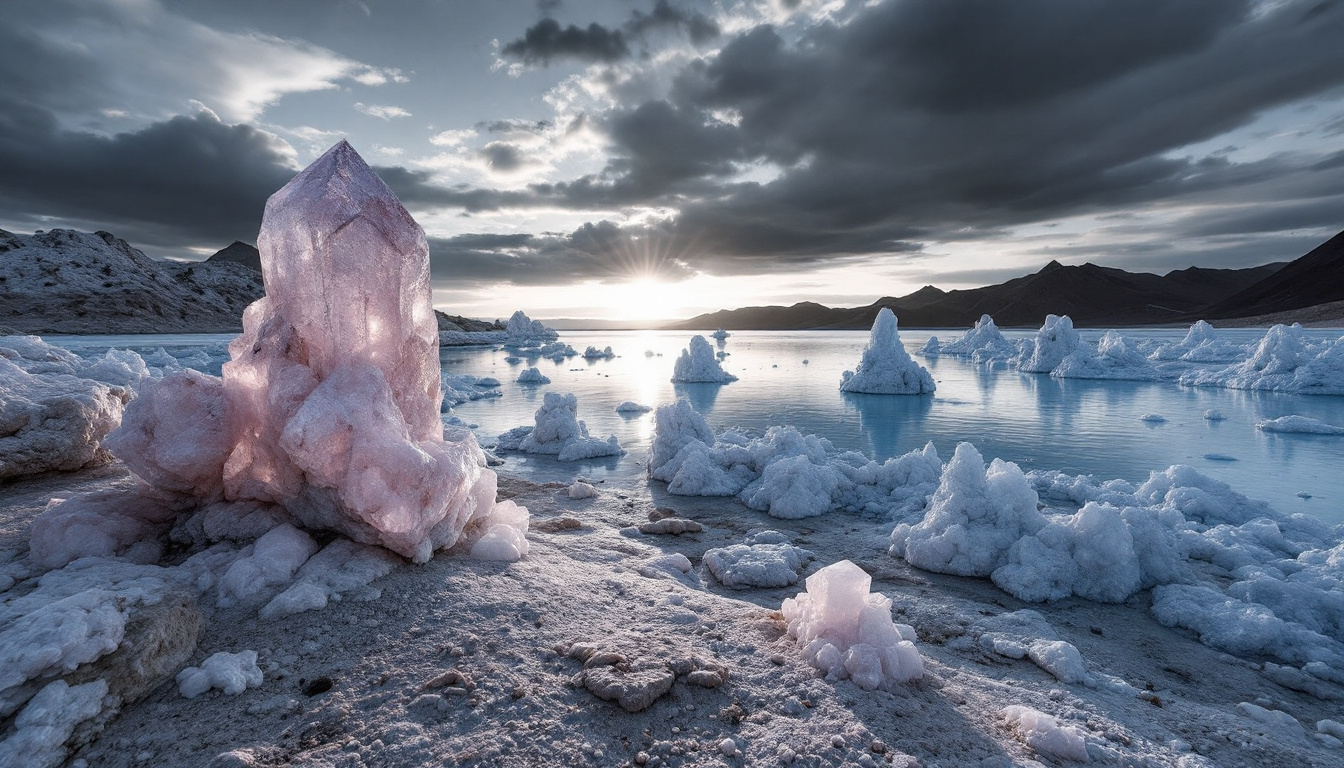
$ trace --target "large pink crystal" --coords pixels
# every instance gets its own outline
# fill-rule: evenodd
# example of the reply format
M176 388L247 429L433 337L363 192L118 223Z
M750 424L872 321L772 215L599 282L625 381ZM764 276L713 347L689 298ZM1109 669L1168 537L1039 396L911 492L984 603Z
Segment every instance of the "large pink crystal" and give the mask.
M427 560L434 550L487 536L497 556L504 540L515 557L525 553L526 512L508 502L495 506L496 479L470 432L445 441L440 415L441 388L437 325L432 309L428 254L424 233L390 190L345 141L340 142L268 200L259 239L267 295L245 310L243 334L231 343L221 385L168 379L132 403L121 427L106 443L131 469L157 488L210 500L270 502L281 506L306 527L337 530L360 542L378 544L417 561Z

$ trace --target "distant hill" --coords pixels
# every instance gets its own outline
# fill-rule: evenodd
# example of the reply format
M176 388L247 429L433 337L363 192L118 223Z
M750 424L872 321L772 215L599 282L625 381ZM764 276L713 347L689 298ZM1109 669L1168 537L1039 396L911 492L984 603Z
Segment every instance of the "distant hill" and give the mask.
M225 248L218 251L205 261L210 262L230 262L244 265L261 272L261 263L259 251L256 247L240 241L235 241Z
M671 329L706 330L721 327L731 330L868 329L882 307L896 312L902 327L959 328L973 324L983 314L990 314L1000 326L1039 327L1047 314L1067 314L1080 326L1121 326L1189 322L1197 318L1242 317L1344 299L1344 236L1343 232L1324 245L1292 263L1277 262L1247 269L1212 269L1193 267L1158 275L1093 265L1065 266L1053 260L1036 273L981 288L945 291L929 285L903 297L884 297L864 307L832 308L808 301L790 306L751 307L718 311L666 326Z
M0 229L0 324L23 333L107 334L112 333L226 332L241 330L241 315L246 306L264 294L261 271L229 259L200 262L156 261L108 232L87 233L58 229L23 237Z
M1205 313L1211 319L1232 318L1277 313L1344 300L1344 231L1262 280L1212 305Z

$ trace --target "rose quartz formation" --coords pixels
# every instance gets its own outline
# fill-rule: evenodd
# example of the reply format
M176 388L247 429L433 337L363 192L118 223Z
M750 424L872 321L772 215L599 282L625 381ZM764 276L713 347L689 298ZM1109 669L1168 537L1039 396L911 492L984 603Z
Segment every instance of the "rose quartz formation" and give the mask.
M508 502L495 505L496 479L471 433L461 430L446 441L440 416L441 388L437 324L432 310L428 253L424 233L391 191L344 140L270 197L258 241L267 295L245 310L244 332L231 343L221 379L193 372L172 375L147 388L128 406L122 425L104 444L155 489L195 500L194 507L220 501L276 504L304 528L336 530L357 541L382 546L421 563L437 549L487 540L483 555L515 560L526 552L527 511Z

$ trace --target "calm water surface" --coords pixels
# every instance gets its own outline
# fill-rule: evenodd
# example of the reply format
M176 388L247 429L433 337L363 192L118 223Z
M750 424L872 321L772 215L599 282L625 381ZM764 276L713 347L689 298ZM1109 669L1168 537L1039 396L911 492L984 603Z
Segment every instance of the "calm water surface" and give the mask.
M690 337L688 332L564 332L560 339L577 349L611 346L617 359L507 362L508 352L485 348L442 348L440 356L445 372L499 378L504 396L460 404L452 413L476 427L484 445L509 428L530 424L546 390L577 395L580 416L596 436L616 435L629 454L620 460L562 463L548 457L507 455L509 471L541 480L567 480L575 476L626 481L640 476L652 435L652 413L630 418L614 412L625 399L654 406L685 397L717 428L735 426L759 430L784 423L827 438L840 450L857 450L881 461L932 442L946 461L958 441L972 441L985 456L1014 461L1025 469L1047 469L1138 481L1174 463L1189 464L1250 496L1267 500L1282 512L1307 512L1332 522L1344 522L1344 437L1263 433L1254 427L1259 420L1297 414L1344 426L1344 398L1256 393L1158 383L1065 380L978 365L959 358L922 359L939 384L935 396L846 395L837 390L842 371L857 366L868 332L735 332L720 348L729 353L723 365L740 380L728 385L670 383L673 362ZM215 374L229 336L159 336L151 337L50 337L82 354L116 346L149 353L160 345L176 356L186 347L207 346ZM904 330L901 339L913 352L933 333L946 341L962 332ZM527 365L536 365L553 383L539 387L513 383ZM1126 330L1129 337L1180 340L1185 330ZM1228 340L1252 342L1264 333L1255 329L1219 331ZM1221 411L1227 420L1212 423L1201 416L1208 408ZM1339 329L1309 332L1333 340ZM1166 422L1142 421L1146 414L1160 414ZM1084 337L1094 342L1101 333L1084 331Z

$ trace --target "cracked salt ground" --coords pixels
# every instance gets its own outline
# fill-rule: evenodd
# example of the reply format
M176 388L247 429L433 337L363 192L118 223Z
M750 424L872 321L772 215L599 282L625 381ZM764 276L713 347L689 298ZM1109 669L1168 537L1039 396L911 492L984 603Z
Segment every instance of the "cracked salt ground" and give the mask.
M670 498L642 487L605 488L597 498L570 500L567 484L533 485L504 477L500 494L534 510L528 558L509 565L442 556L422 565L401 564L372 584L378 599L337 601L320 610L264 621L252 609L203 603L204 631L189 664L195 666L219 651L257 650L263 683L233 696L212 690L187 701L170 681L125 709L92 742L73 753L69 765L359 766L532 765L556 762L579 766L826 765L1068 765L1080 738L1091 765L1333 766L1344 752L1316 734L1316 721L1338 718L1338 702L1280 686L1267 676L1263 665L1226 656L1154 621L1142 593L1125 604L1104 605L1076 599L1029 606L983 580L923 572L885 554L887 526L843 514L812 522L778 520L723 500ZM925 674L915 682L867 692L848 681L830 680L804 660L776 611L785 598L797 597L803 585L736 591L719 585L702 561L705 551L739 544L766 527L819 556L804 574L848 557L873 577L873 589L891 598L894 621L914 627ZM1032 661L989 650L983 637L996 632L1027 643L1051 635L1075 647L1087 676L1126 684L1065 683ZM622 663L632 670L661 665L676 677L668 689L638 713L596 696L591 687L611 693ZM623 536L660 506L703 525L699 534ZM574 648L612 662L590 682ZM689 683L690 675L727 671L717 688ZM687 568L649 566L659 561L685 561ZM553 519L578 522L540 532ZM1040 616L1012 618L1026 607Z

